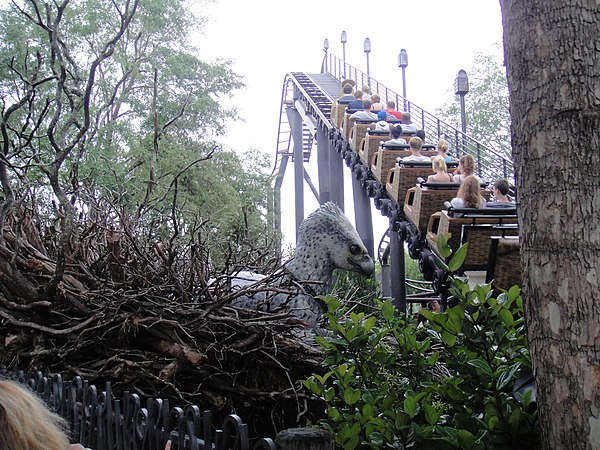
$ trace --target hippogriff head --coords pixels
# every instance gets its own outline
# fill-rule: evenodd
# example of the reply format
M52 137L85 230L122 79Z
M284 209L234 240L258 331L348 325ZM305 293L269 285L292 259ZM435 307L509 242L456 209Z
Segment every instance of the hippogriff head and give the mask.
M305 219L300 228L297 247L305 246L314 254L320 254L322 258L326 258L332 268L342 269L357 272L365 276L370 276L374 271L374 263L356 230L338 206L331 202L327 202Z

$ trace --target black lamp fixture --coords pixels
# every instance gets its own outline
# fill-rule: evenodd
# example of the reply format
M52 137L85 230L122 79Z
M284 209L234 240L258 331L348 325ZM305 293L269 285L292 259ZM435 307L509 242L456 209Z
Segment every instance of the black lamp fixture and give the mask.
M465 96L469 91L469 87L468 78L467 74L465 70L461 69L456 76L454 84L455 94L460 96L461 116L461 123L462 133L466 135L466 119L465 100Z
M456 95L466 95L469 91L469 87L468 78L467 74L465 70L461 69L458 73L455 79L454 86Z

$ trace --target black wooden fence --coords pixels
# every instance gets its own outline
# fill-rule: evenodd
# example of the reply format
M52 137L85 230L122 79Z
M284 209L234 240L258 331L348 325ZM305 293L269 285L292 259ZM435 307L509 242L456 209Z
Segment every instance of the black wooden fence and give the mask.
M95 450L163 450L167 439L172 440L172 450L241 450L260 449L275 450L276 446L273 440L265 438L250 441L247 425L235 414L228 415L218 429L213 422L213 417L210 411L201 411L199 407L192 405L185 408L171 407L166 399L154 398L148 399L144 408L139 395L125 391L120 399L115 398L112 392L110 383L106 383L105 389L101 390L78 376L67 382L58 374L48 377L40 372L30 373L20 371L15 374L17 380L29 386L56 412L69 421L73 440Z

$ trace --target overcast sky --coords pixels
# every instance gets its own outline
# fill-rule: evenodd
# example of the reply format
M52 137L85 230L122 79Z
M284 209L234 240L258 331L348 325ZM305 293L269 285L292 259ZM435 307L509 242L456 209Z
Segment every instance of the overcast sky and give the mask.
M347 32L346 61L366 73L366 57L362 46L366 37L371 40L370 71L372 77L397 92L402 93L401 70L397 65L400 48L406 49L409 63L406 72L408 100L431 112L451 99L454 80L459 69L470 70L475 54L502 42L501 12L498 0L423 0L384 2L309 0L298 1L286 0L220 0L203 7L202 14L209 18L204 34L197 43L205 60L219 57L232 60L234 70L243 77L246 87L236 93L233 99L245 121L231 124L223 143L241 152L253 147L275 157L282 87L286 73L297 71L313 73L319 72L323 56L323 40L328 37L330 52L342 58L341 31ZM294 241L293 169L289 164L281 194L290 201L283 203L283 229L287 242ZM374 212L375 242L387 225L387 220ZM308 214L318 206L309 189L305 186L305 213ZM307 169L316 184L316 150ZM346 196L346 212L352 220L351 197ZM345 177L347 182L351 172L346 168Z

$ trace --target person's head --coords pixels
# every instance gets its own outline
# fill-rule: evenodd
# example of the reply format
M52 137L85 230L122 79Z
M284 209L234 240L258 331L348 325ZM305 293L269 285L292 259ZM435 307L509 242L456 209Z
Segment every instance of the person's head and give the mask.
M351 84L347 83L345 85L344 83L342 90L345 95L351 95L353 90L353 86Z
M0 449L54 450L66 450L69 446L69 441L65 431L67 427L66 422L59 416L51 412L39 398L25 386L13 381L5 380L0 380L0 431Z
M408 124L411 123L411 116L409 112L404 112L402 113L402 117L401 119L402 123Z
M371 110L372 102L369 100L363 100L363 109L367 111L369 111Z
M424 143L425 139L425 131L421 129L419 130L417 130L415 134L417 137L421 138L421 139Z
M415 136L410 139L408 145L409 143L410 150L414 152L420 152L420 151L422 147L422 142L421 138Z
M507 196L510 190L510 186L508 181L505 179L499 179L495 181L493 186L495 191L497 190L501 195L502 196Z
M474 166L475 162L473 156L469 154L465 154L460 158L459 163L460 173L466 176L471 175L474 173Z
M399 139L402 134L402 127L399 125L395 126L390 127L390 134L393 139Z
M437 144L437 150L439 154L447 155L448 154L449 146L448 142L446 140L442 139L440 139Z
M464 206L468 208L475 208L479 207L481 198L481 189L479 181L474 175L468 175L461 184L456 197L463 199Z
M381 99L381 97L377 94L372 94L371 97L371 101L372 99L373 103L380 103Z
M435 173L440 173L445 172L447 171L447 167L443 157L438 155L432 159L432 168Z
M367 85L363 85L362 89L363 93L370 94L371 91L369 86Z
M377 114L378 120L383 121L387 121L387 112L380 110Z
M392 100L391 100L387 102L387 106L388 110L393 111L395 111L396 105L396 103Z
M342 86L346 85L344 84L350 84L353 89L356 84L356 81L355 81L351 79L346 79L341 82Z
M356 90L354 94L355 99L360 100L362 99L363 95L363 91L361 90Z

